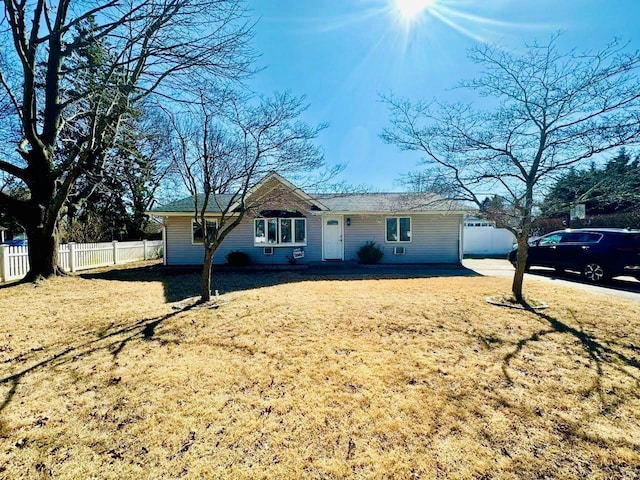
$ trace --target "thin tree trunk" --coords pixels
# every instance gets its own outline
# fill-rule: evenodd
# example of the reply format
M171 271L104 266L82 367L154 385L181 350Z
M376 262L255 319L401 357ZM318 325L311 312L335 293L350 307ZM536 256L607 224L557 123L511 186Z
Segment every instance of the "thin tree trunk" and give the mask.
M202 272L201 285L201 302L206 302L210 301L211 297L211 279L212 261L214 253L214 249L205 248L205 252Z
M516 268L512 285L512 292L516 300L521 303L524 301L523 296L523 286L524 274L526 270L526 265L528 254L528 247L527 242L528 238L528 234L522 233L517 236L517 241L518 247Z

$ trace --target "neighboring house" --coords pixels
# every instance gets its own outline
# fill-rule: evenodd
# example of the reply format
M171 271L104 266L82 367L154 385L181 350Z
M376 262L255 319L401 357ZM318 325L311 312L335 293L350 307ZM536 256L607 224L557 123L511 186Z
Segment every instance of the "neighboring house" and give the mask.
M506 256L511 250L516 240L515 236L508 230L503 228L496 228L495 223L490 221L473 217L469 217L464 221L463 244L463 251L464 255L475 256Z
M226 237L214 256L214 264L224 264L230 251L241 251L248 254L253 264L285 264L293 257L299 263L329 261L357 261L357 252L367 241L374 241L385 251L381 263L460 263L462 256L462 228L465 212L459 204L445 201L432 194L380 193L358 194L308 194L275 173L271 173L257 184L247 197L247 204L259 205ZM165 241L164 258L167 265L200 265L203 259L202 232L194 221L193 197L154 208L147 214L162 218ZM210 221L215 222L221 211L219 206L228 206L231 196L218 194L209 205Z

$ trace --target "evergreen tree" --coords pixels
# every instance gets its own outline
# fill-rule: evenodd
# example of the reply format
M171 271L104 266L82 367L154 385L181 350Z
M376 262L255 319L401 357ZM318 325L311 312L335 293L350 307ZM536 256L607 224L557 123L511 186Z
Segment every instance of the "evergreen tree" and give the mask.
M584 204L589 215L604 215L630 211L638 208L640 201L640 167L638 155L633 160L631 155L622 147L616 156L599 169L593 162L588 170L579 170L572 168L555 182L545 197L541 205L541 217L559 217L567 214L571 208L577 204Z

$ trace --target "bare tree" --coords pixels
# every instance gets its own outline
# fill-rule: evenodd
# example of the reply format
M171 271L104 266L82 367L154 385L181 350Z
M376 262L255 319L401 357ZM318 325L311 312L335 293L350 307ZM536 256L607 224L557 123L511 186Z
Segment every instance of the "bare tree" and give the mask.
M613 148L638 142L640 135L640 82L637 75L640 55L615 42L596 52L559 52L555 35L546 45L533 44L521 52L510 52L495 46L484 45L471 50L470 58L484 69L479 79L461 83L461 87L470 89L495 102L493 110L477 111L471 105L415 102L390 96L384 99L390 110L391 126L383 131L382 139L405 150L424 153L425 172L417 178L425 185L449 198L473 203L480 207L487 192L501 196L505 209L493 212L493 219L516 234L518 246L518 262L512 286L513 296L521 303L524 273L527 265L528 237L531 232L534 203L556 175L586 159Z
M80 177L101 178L108 152L118 138L123 124L137 103L159 96L165 102L172 100L187 100L194 84L203 84L218 79L236 80L249 73L252 55L247 46L252 30L245 18L241 0L134 0L96 2L88 0L60 0L52 2L41 0L3 0L3 14L0 18L0 89L9 101L13 117L20 125L21 137L16 146L17 155L0 158L0 170L18 180L29 192L28 199L17 198L4 191L0 193L0 208L15 217L25 228L29 241L30 272L26 278L47 277L57 273L57 224L69 195ZM87 190L77 197L85 197L92 192L92 181L86 181Z
M297 119L307 108L303 97L295 97L288 93L278 93L270 97L251 100L231 97L221 111L203 98L199 104L199 112L189 112L190 121L181 121L174 117L174 164L193 200L194 219L202 232L204 251L201 290L201 302L209 301L211 293L211 270L214 254L228 234L243 221L246 215L257 211L262 204L263 198L257 195L250 195L254 186L270 172L287 175L304 173L308 175L324 165L323 154L313 142L325 125L311 126Z

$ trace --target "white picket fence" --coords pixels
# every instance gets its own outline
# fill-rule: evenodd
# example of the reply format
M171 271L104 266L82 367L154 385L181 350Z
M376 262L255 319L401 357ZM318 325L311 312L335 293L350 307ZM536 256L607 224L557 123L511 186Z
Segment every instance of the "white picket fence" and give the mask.
M59 266L64 270L69 272L151 259L161 258L163 254L163 241L144 241L90 243L84 244L71 242L59 246ZM0 283L18 279L24 277L29 269L28 246L16 246L0 245Z

